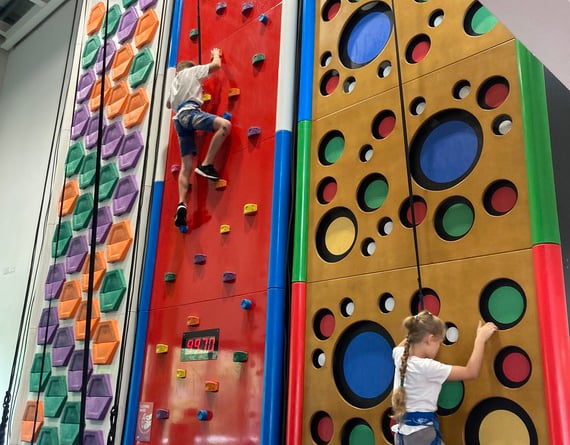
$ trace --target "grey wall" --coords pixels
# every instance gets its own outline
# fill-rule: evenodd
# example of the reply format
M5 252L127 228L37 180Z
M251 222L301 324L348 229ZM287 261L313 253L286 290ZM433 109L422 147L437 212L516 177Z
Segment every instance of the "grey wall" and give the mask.
M7 388L19 325L19 320L28 277L28 273L51 144L70 34L72 30L74 2L68 2L53 14L38 28L9 53L0 93L0 392L3 396ZM0 59L0 74L2 64Z
M8 53L5 51L0 49L0 91L1 91L4 75L6 68L8 56Z

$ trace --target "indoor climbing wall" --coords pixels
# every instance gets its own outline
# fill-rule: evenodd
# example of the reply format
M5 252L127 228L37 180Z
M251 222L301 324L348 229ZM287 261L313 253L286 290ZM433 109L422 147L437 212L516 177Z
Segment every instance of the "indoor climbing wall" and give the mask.
M274 155L281 5L277 1L225 2L187 0L182 2L181 23L179 31L177 60L192 60L199 63L209 63L211 48L222 49L222 68L204 82L204 111L229 118L233 126L214 163L222 178L215 183L193 173L188 197L188 233L182 233L174 225L174 215L178 200L178 176L180 169L180 154L177 135L171 126L167 158L157 251L149 315L138 418L135 436L136 443L162 443L183 438L184 443L229 440L241 443L259 443L261 433L266 317ZM204 157L212 134L197 132L196 139L199 152L195 164Z
M402 319L420 310L413 230L415 220L425 308L446 321L447 335L438 357L443 362L465 365L470 355L479 318L496 323L500 330L489 342L482 371L477 381L445 383L438 403L442 433L446 443L487 444L499 443L550 444L544 382L533 260L527 171L516 41L478 1L456 1L360 2L330 0L321 2L316 10L308 224L305 360L301 443L367 445L392 442L390 413L393 378L392 348L403 339ZM408 186L408 173L411 179L412 200Z
M21 435L12 443L29 442L40 444L104 444L110 427L110 407L124 404L117 393L118 377L124 368L128 377L129 362L122 361L133 294L137 282L136 259L133 244L140 218L141 199L147 157L145 146L148 137L149 99L152 93L161 11L164 7L162 0L115 0L107 2L86 1L78 33L79 67L71 87L73 111L68 143L63 152L64 167L59 169L65 177L55 182L63 185L63 191L52 205L56 219L50 227L51 247L50 265L36 294L41 296L41 314L37 323L37 341L31 352L33 359L26 387L29 391L21 425ZM93 272L92 314L90 322L90 354L88 360L84 438L80 441L81 393L84 371L84 342L86 335L90 256L92 229L96 238L95 268ZM95 194L97 150L100 141L101 164L97 199ZM93 213L97 213L97 226L93 228ZM54 188L56 198L60 188ZM123 415L119 410L119 423Z

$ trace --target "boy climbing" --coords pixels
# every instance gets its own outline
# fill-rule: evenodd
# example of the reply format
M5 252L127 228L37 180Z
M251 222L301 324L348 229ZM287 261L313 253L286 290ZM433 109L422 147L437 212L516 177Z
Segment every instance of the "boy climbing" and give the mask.
M197 174L214 181L219 180L219 175L213 165L213 161L221 145L231 131L231 123L224 118L202 111L203 97L202 81L210 74L221 68L221 50L215 47L211 52L211 62L204 65L196 65L191 61L182 61L178 63L176 68L177 74L173 80L167 106L175 111L173 121L178 136L181 153L181 169L178 180L179 192L179 203L177 207L175 218L175 225L179 227L187 225L187 213L186 198L192 166L192 156L197 154L193 131L200 130L214 132L207 152L202 164L194 170Z

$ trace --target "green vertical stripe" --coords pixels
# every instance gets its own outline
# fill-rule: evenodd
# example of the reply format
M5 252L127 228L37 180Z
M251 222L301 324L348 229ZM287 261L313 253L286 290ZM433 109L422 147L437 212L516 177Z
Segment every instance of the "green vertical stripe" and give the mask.
M308 222L310 171L311 121L304 121L298 122L298 142L296 188L294 250L292 277L293 282L306 281L307 271L308 229Z
M560 239L552 162L549 128L545 89L543 65L517 40L517 50L521 93L523 122L529 193L529 199L531 222L532 244L549 243L560 244Z

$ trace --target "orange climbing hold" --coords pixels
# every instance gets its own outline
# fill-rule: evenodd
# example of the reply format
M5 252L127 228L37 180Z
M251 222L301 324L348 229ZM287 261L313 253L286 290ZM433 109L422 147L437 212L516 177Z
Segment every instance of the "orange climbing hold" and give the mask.
M98 326L93 337L93 363L95 364L104 365L111 364L120 342L120 337L117 320L108 320L106 321L102 321Z
M87 34L90 36L94 34L99 31L103 22L105 16L106 10L105 4L103 2L99 2L92 7L89 18L87 22L86 29Z
M74 317L82 299L81 287L79 280L74 280L70 281L65 281L59 301L58 312L59 319L68 319Z
M61 217L72 213L79 195L79 186L77 180L74 180L66 182L63 193L58 202L58 211ZM63 206L62 203L62 196L63 198Z
M98 110L100 106L102 79L98 79L94 85L91 94L89 103L89 107L92 112L94 112ZM105 106L109 100L109 94L111 90L111 83L110 79L107 74L105 77L104 94L103 99Z
M131 95L128 101L124 115L124 126L128 129L141 124L149 107L149 101L147 93L144 88L140 88Z
M136 28L134 38L135 46L139 49L145 45L150 43L153 39L156 32L158 28L159 21L154 9L150 9L140 17Z
M21 442L36 442L38 438L39 432L43 425L44 421L44 408L43 401L27 401L24 411L21 429Z
M113 224L109 232L106 250L107 261L110 263L124 260L133 241L133 233L129 220L125 220L117 223Z
M109 98L106 109L108 119L113 119L123 113L126 107L129 96L130 91L126 81L121 81L116 85L112 88L109 94Z
M218 179L215 183L215 189L218 190L225 190L227 186L227 180L223 179Z
M82 301L79 309L77 319L75 323L75 336L76 340L85 340L86 330L87 306L87 301ZM92 304L92 308L90 328L90 336L92 339L100 319L100 311L99 300L93 297Z
M95 290L99 289L104 275L106 271L106 263L104 253L101 251L96 251L95 264L93 287ZM82 289L85 293L88 291L89 281L89 274L90 254L88 254L85 261L82 271Z
M111 69L111 76L114 82L125 77L129 74L134 57L134 53L131 44L127 43L118 50L115 55Z

